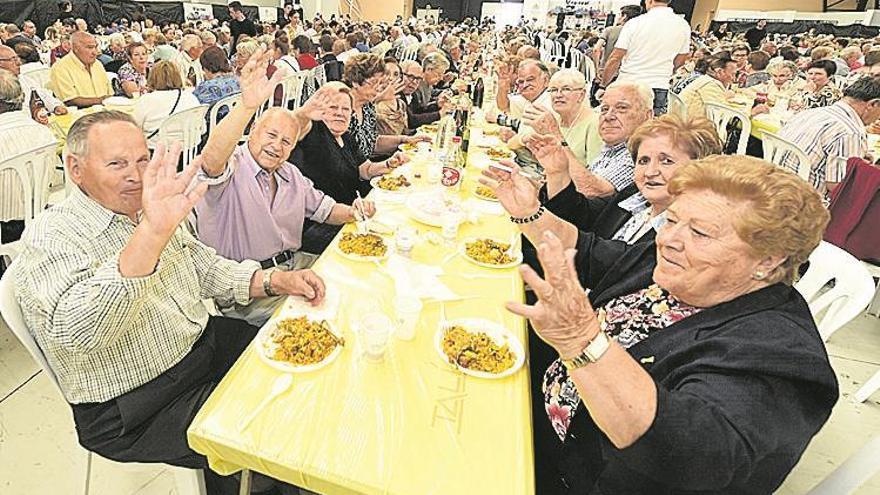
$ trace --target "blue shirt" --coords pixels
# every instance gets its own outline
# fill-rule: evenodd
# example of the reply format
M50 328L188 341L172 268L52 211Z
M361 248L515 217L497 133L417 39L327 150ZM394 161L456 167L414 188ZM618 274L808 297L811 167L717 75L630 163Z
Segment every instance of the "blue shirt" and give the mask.
M201 104L205 104L210 105L223 98L241 92L240 88L238 78L231 74L219 76L202 82L194 89L193 93Z

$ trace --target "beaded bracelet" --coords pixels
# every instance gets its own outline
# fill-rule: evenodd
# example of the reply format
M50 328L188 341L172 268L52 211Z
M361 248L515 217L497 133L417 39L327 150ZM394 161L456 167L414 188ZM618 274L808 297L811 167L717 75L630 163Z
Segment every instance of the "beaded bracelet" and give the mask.
M543 215L545 211L545 208L542 204L535 213L530 216L522 218L519 218L511 216L510 217L511 222L518 224L526 224L531 223L535 221Z

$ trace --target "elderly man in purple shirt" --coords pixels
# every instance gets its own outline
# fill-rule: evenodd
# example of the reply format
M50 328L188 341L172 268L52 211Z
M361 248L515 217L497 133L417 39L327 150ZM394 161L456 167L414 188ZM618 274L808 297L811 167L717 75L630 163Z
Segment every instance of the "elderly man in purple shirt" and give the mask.
M270 108L257 119L245 144L238 145L238 141L255 112L273 93L283 74L277 70L271 79L266 77L266 68L273 54L260 48L243 68L241 78L241 102L231 110L211 134L202 154L202 180L209 184L206 194L196 207L196 227L201 241L217 250L218 254L238 261L249 259L258 261L271 279L272 270L287 270L301 265L293 254L301 247L304 219L337 225L357 220L356 212L359 207L369 216L375 213L375 206L367 200L357 207L340 204L314 187L312 182L286 160L301 135L303 126L323 117L327 101L326 92L318 91L300 108L293 112L280 108ZM238 317L260 326L281 302L280 296L257 302L245 307L236 306L220 309L228 316Z

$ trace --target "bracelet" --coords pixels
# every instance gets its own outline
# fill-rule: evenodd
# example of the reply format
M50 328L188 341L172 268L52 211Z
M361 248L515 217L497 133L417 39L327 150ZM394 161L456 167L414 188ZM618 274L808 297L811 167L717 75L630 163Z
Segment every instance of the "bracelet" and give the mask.
M521 218L510 216L511 223L519 224L526 224L531 223L535 221L541 217L545 212L545 208L542 204L535 213L527 217L523 217Z

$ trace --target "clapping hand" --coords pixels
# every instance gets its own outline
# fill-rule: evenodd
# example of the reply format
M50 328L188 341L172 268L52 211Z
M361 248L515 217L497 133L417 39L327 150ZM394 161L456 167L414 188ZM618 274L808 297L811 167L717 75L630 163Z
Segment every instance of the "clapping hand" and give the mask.
M274 92L276 87L286 74L280 69L275 71L271 78L266 77L267 68L272 60L272 52L260 46L242 69L239 81L241 88L241 101L245 108L257 108L265 102Z
M201 157L196 157L183 173L177 174L177 167L181 149L180 145L176 144L169 148L160 143L156 148L142 175L142 198L143 222L157 234L163 238L170 238L178 226L207 191L208 185L204 182L190 188L193 179L201 167L202 161Z
M562 359L571 359L578 355L590 341L600 331L599 322L587 296L578 279L574 261L575 249L564 249L561 240L549 230L543 234L542 242L537 246L538 258L543 268L545 278L541 278L532 268L524 265L519 268L523 279L533 290L538 299L537 304L529 305L513 302L506 303L506 307L510 312L528 318L536 332L541 338L556 349Z
M568 172L568 158L557 137L551 135L531 134L524 140L524 144L535 156L548 174Z
M560 137L561 135L557 120L549 110L543 107L532 106L528 106L524 109L523 116L523 121L528 125L534 129L536 133L540 134L549 135Z
M492 189L507 212L512 216L522 218L532 215L537 211L540 205L538 198L538 188L532 181L521 175L520 169L512 160L501 160L501 164L508 167L513 171L509 172L490 166L482 172L483 177L479 179L482 184Z

